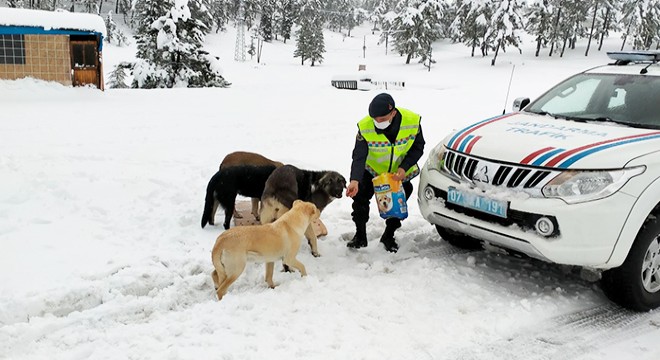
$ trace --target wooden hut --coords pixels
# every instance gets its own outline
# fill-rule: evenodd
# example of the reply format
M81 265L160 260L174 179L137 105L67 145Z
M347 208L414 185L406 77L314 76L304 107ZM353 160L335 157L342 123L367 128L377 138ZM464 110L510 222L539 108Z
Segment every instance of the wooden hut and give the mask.
M71 86L93 85L102 90L104 86L102 63L102 53L103 39L106 34L105 22L99 15L80 13L71 13L64 11L50 11L4 8L0 8L0 79L18 79L28 77L50 81L54 81Z

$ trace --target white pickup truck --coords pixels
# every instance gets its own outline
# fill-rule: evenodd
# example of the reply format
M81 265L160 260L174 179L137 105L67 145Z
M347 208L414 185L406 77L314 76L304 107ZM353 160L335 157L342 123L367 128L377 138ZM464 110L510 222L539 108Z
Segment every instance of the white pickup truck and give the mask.
M422 215L435 226L441 237L456 246L469 248L486 244L554 263L579 266L600 272L602 289L611 300L633 310L644 311L660 307L660 138L660 51L607 53L614 63L584 71L563 81L532 102L525 98L516 99L513 112L478 122L450 134L432 150L421 172L418 199Z

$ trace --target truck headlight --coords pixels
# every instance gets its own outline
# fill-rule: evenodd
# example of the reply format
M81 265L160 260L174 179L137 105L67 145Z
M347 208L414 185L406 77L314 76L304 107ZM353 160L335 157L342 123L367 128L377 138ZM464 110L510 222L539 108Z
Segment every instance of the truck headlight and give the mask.
M434 147L431 151L426 162L425 166L427 169L431 169L439 171L444 167L444 162L445 146L441 143Z
M644 166L615 170L573 170L565 171L553 179L543 187L542 192L544 196L548 197L559 198L570 204L596 200L606 197L616 192L623 187L628 180L635 176L642 174L645 170Z

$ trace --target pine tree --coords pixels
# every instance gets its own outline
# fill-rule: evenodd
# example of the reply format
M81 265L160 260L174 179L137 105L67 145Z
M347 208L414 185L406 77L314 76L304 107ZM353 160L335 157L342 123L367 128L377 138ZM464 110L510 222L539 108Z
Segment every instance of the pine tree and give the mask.
M568 26L569 32L566 39L570 49L575 49L578 38L583 38L587 36L589 30L587 26L584 25L588 23L590 5L592 4L588 1L568 2L569 8L567 15L569 22ZM562 57L564 52L562 51Z
M213 0L210 5L210 10L212 18L216 26L215 32L224 31L230 19L230 8L231 10L230 1L232 0Z
M11 8L24 8L25 6L24 1L22 0L7 0L7 6Z
M320 0L300 0L300 12L299 17L300 27L297 33L297 46L294 52L294 57L301 57L301 66L307 60L311 60L311 66L314 66L316 62L322 63L323 59L323 53L325 53L323 30L323 26L324 22L321 14L322 4Z
M358 7L355 0L331 0L327 2L327 10L326 10L328 25L333 30L340 32L345 29L347 30L347 36L349 36L352 29L363 21L364 17L363 13Z
M536 49L535 56L539 57L540 50L542 47L546 47L550 40L550 31L552 28L552 20L553 8L549 0L534 0L530 5L526 12L527 24L527 32L531 35L533 35L536 41Z
M626 27L623 36L624 41L621 48L623 51L627 37L631 37L632 45L633 49L640 50L648 50L654 41L657 43L660 37L660 0L637 0L635 1L626 1L622 7L623 17L623 21Z
M156 40L158 33L157 29L152 28L152 24L162 16L166 14L173 4L172 0L137 0L135 7L135 15L137 23L136 40L137 50L136 57L143 59L149 59L156 58L157 47Z
M487 40L488 30L488 25L493 12L492 3L488 1L480 0L460 0L455 3L453 11L454 16L453 21L450 23L448 33L452 41L463 43L471 48L471 56L474 56L475 50L478 46L483 56L487 56L491 41Z
M112 11L109 11L107 16L105 20L107 37L106 35L106 41L110 43L114 44L118 46L123 46L128 44L128 40L126 36L118 27L113 19L112 15Z
M347 32L347 36L351 37L351 31L357 26L363 23L367 17L367 13L362 9L357 7L358 6L353 5L347 18L346 26Z
M440 18L443 11L443 3L439 0L410 0L405 4L401 4L396 16L392 23L391 33L395 48L401 56L406 55L406 64L409 64L411 59L416 56L420 56L424 62L428 56L428 50L432 42L438 39L440 35L439 28Z
M145 36L141 38L143 45L138 46L138 61L134 67L134 77L133 86L143 88L168 87L203 87L207 86L224 87L229 85L221 75L218 59L202 49L203 39L209 28L204 23L211 23L211 16L208 10L208 6L201 0L179 0L163 15L153 22L149 28L157 33L149 32L149 37Z
M251 29L255 23L259 16L261 9L261 0L227 0L231 2L228 7L229 13L229 17L233 19L237 19L241 3L243 7L243 15L245 23L247 29Z
M268 42L272 41L273 37L273 15L275 4L270 0L264 0L262 4L259 29L259 33L263 40Z
M599 8L596 21L597 22L594 33L594 37L598 40L599 44L598 51L602 49L604 38L608 36L610 31L616 31L620 30L618 16L620 14L619 3L617 0L602 0L603 4Z
M291 32L295 16L296 16L294 8L294 0L278 0L276 3L276 9L275 11L277 15L275 20L276 26L276 33L282 36L284 44L291 36Z
M381 32L378 43L379 45L384 42L385 44L385 53L387 56L389 43L392 33L393 35L394 21L397 15L392 11L384 15L380 20L381 28Z
M127 76L125 71L131 69L131 64L127 62L121 62L115 66L114 70L109 74L108 85L109 88L118 89L128 88L126 81Z
M551 35L549 40L550 46L549 57L559 51L562 57L567 46L574 48L577 37L583 37L587 32L583 25L588 17L588 4L582 1L564 0L553 0L553 7L556 9L553 15L553 22Z
M385 15L390 10L391 6L391 1L387 0L378 0L374 5L372 13L371 11L370 19L373 23L372 33L380 27L382 30L383 19Z
M495 39L496 43L494 57L490 64L494 66L500 49L505 50L507 45L515 46L521 52L520 46L521 42L519 31L523 29L523 20L520 14L522 7L518 0L500 0L495 6L495 10L491 20L490 33L489 38Z

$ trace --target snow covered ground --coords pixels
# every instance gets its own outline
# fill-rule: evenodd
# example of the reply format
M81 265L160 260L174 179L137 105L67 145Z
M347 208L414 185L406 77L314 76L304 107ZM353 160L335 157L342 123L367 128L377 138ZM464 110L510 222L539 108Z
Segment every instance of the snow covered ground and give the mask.
M434 45L436 63L430 71L417 64L404 65L404 59L378 43L367 27L353 31L353 38L327 32L325 62L313 68L292 57L294 42L264 44L262 61L233 62L235 32L208 36L208 49L222 58L231 89L100 90L64 87L32 80L0 81L0 265L0 358L5 359L618 359L660 359L660 312L630 313L610 304L597 285L574 269L482 251L466 252L451 248L419 214L416 195L409 201L411 214L396 235L401 248L397 254L387 253L377 242L385 226L372 205L368 247L354 252L344 246L354 230L350 217L350 198L335 200L321 215L330 233L319 241L320 258L313 258L304 244L299 255L310 276L275 272L276 290L266 288L263 265L251 264L220 303L216 300L211 279L210 251L222 227L199 228L206 185L225 155L236 150L253 151L302 168L338 171L348 177L357 121L366 114L368 103L381 90L361 91L336 90L329 85L333 75L351 73L364 63L370 73L406 79L405 88L390 91L398 105L420 113L428 151L450 131L509 109L515 96L536 97L553 84L578 71L607 62L604 50L618 50L621 41L611 38L602 52L585 57L583 47L561 57L534 57L530 42L522 55L510 48L491 68L490 58L470 57L467 47L441 42ZM135 48L104 47L105 73L120 61L133 59ZM511 92L506 100L507 86L514 68Z

